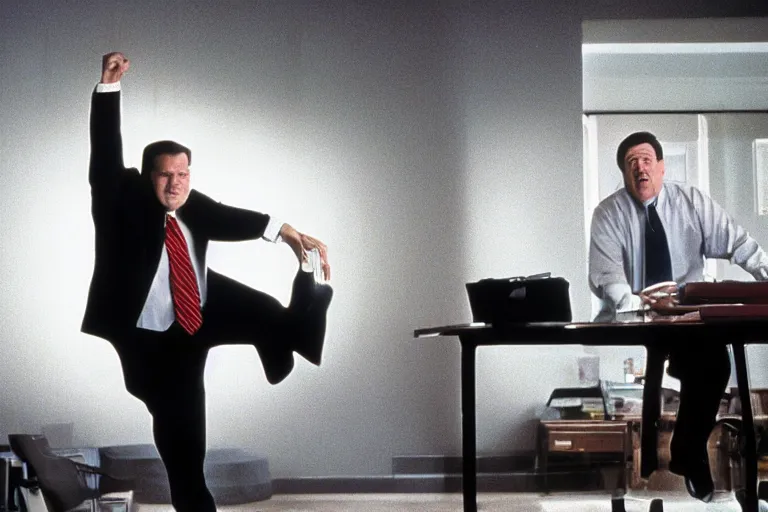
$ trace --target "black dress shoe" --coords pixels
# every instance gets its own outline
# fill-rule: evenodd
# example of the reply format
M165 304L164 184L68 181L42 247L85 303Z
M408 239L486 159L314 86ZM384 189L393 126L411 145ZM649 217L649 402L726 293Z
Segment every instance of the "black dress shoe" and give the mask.
M294 367L294 360L292 351L283 346L271 347L266 347L255 345L264 369L267 380L270 384L275 385L283 381L292 371Z
M288 308L296 325L296 333L292 349L311 363L319 366L322 358L326 326L326 314L333 295L333 291L330 285L316 282L313 272L309 272L299 269L293 282L291 299Z
M707 475L697 475L693 474L685 477L686 489L691 496L703 502L711 502L714 495L714 485L710 475L709 475L707 470Z
M712 479L708 462L701 460L696 463L693 459L683 463L678 462L674 459L669 462L669 470L673 473L684 476L686 488L689 494L693 497L703 502L708 502L712 501L714 494L714 483Z

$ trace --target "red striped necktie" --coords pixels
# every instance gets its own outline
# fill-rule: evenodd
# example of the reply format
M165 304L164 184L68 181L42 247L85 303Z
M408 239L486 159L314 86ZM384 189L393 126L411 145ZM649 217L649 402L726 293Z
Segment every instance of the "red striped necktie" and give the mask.
M200 306L200 296L197 281L190 257L186 241L182 232L175 218L167 214L166 221L166 234L165 243L169 259L170 275L170 284L176 320L187 333L193 334L199 329L202 323L202 316Z

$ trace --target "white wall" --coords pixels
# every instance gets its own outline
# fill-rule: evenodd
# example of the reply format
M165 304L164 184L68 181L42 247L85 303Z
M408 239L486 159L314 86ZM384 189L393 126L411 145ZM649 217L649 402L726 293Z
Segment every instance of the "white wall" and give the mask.
M706 115L710 135L711 185L712 197L722 206L765 248L768 243L768 224L765 217L757 214L752 147L753 139L768 137L768 113L723 113ZM764 345L753 345L747 347L750 383L755 388L768 388L768 348ZM725 279L753 280L751 276L739 267L724 261L718 261L718 275Z
M124 50L135 62L123 85L126 162L137 166L142 145L162 137L174 137L194 148L193 185L223 201L272 213L325 240L331 249L335 288L324 365L318 369L299 361L293 376L276 388L265 384L255 352L239 346L214 349L207 368L210 445L242 446L268 454L274 476L386 474L394 454L459 453L458 348L453 340L413 341L413 328L469 320L463 283L483 277L551 271L571 280L575 317L588 318L589 302L585 273L581 154L581 21L588 17L742 15L758 12L735 2L725 8L713 0L673 8L660 0L633 11L623 2L502 2L308 2L181 2L124 4L117 2L32 0L0 3L0 213L2 305L0 376L0 434L35 430L47 422L76 421L75 441L92 445L150 441L149 418L141 405L123 390L116 354L106 342L78 332L93 259L86 173L88 101L104 51ZM532 415L553 388L576 380L575 357L582 347L481 350L478 375L479 445L481 452L533 447ZM286 247L250 243L211 249L211 266L285 300L295 266Z

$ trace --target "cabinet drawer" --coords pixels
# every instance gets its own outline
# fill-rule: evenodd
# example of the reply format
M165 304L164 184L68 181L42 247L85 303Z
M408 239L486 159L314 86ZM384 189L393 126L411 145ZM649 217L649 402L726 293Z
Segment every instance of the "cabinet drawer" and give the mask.
M575 432L559 431L549 433L548 448L550 452L587 452L592 453L615 452L624 452L625 448L625 434L620 432Z

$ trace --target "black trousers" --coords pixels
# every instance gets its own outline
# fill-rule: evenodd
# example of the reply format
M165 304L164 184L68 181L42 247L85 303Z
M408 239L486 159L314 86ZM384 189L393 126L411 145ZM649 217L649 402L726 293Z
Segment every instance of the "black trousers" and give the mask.
M152 416L154 441L168 474L172 503L177 512L215 512L216 508L205 481L204 466L206 447L206 430L204 369L209 349L221 344L252 344L258 349L263 366L294 364L291 343L295 321L291 312L272 297L209 270L208 281L208 299L203 310L203 323L201 329L191 337L176 322L165 332L134 329L125 336L113 342L121 360L127 390L145 403Z
M707 439L716 422L716 417L722 396L730 376L730 364L726 345L698 346L694 340L689 340L688 346L671 349L653 346L647 347L646 380L643 398L642 460L641 475L647 478L658 466L657 454L658 436L657 420L660 416L660 390L664 361L669 358L669 374L680 380L680 401L670 448L672 462L679 468L686 468L693 464L702 464L707 462Z

